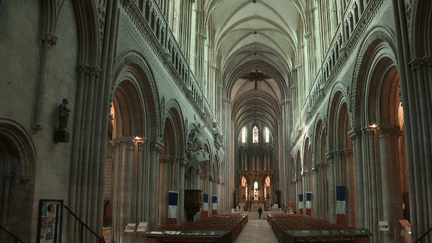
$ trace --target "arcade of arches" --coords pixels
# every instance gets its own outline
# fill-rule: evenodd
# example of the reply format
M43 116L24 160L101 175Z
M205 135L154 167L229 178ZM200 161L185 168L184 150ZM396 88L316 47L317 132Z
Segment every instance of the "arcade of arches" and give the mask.
M432 227L432 76L432 2L419 0L270 0L55 0L34 1L0 1L0 65L0 238L7 230L27 242L49 242L46 223L62 210L62 242L77 242L82 235L86 242L94 242L94 236L87 230L80 236L80 225L58 202L66 206L100 236L104 235L108 242L144 242L143 233L127 233L124 229L129 224L148 223L148 231L166 225L176 225L211 217L219 213L269 211L303 215L347 227L366 228L373 234L372 242L402 242L403 225L410 224L412 241L418 239ZM388 231L379 230L383 221L388 225ZM430 243L432 237L430 233L424 239Z

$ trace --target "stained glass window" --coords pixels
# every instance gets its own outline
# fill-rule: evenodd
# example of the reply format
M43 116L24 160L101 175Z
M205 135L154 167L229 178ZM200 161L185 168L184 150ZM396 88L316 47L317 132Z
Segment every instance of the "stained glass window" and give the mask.
M267 143L269 143L269 129L266 127L264 130L264 135L266 144Z
M246 187L247 182L245 177L243 175L242 180L242 187Z
M246 187L245 192L245 200L248 201L248 184L246 184L246 185L245 189Z
M246 143L246 138L247 132L246 127L243 127L242 132L242 143Z
M255 126L253 129L253 143L258 143L258 128Z

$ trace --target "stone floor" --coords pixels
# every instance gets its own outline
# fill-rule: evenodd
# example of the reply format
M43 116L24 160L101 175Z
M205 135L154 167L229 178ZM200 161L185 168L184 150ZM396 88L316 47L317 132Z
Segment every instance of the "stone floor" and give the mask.
M270 226L267 221L268 220L249 220L245 227L243 229L238 237L235 242L236 243L251 243L249 242L258 243L278 243L277 239Z
M255 212L247 211L244 213L248 215L248 219L251 220L257 220L259 219L259 215L258 212ZM284 214L287 212L279 211L264 211L262 214L262 219L266 219L268 214Z

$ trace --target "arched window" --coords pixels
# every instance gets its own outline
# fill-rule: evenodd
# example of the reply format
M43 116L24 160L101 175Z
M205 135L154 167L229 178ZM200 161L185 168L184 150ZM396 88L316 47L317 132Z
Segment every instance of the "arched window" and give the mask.
M270 132L268 127L265 127L264 132L264 138L266 143L269 143L270 137L269 131Z
M268 175L266 179L265 178L265 183L267 187L270 187L270 178Z
M246 127L243 127L242 132L242 143L246 143L246 139L247 133Z
M270 178L268 175L265 180L264 191L264 198L266 201L268 193L267 191L267 188L271 187L270 186Z
M253 132L253 143L258 143L258 128L255 126L254 125Z
M243 175L242 179L242 183L241 181L242 187L246 187L247 182L245 177Z
M245 187L246 188L245 191L245 201L248 201L248 184L246 184Z
M258 199L258 183L256 180L254 183L254 201L257 201Z

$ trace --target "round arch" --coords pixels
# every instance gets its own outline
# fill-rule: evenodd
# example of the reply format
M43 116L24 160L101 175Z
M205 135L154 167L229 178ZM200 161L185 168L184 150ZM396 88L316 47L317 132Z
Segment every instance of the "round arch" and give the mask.
M144 132L147 139L157 142L161 139L162 130L160 117L161 115L159 97L155 80L154 80L152 72L146 62L144 57L139 53L132 51L128 51L121 54L114 67L113 81L114 80L111 90L110 103L112 102L116 89L123 80L122 77L127 77L133 80L137 89L137 92L143 100L146 120L149 124Z
M396 54L395 40L394 36L391 34L392 32L385 28L380 26L381 27L376 27L369 31L364 40L359 51L354 70L350 94L351 99L350 100L351 125L354 130L359 130L362 126L361 114L360 114L362 102L362 97L366 97L364 93L364 88L366 84L366 77L365 73L369 73L371 70L371 61L376 56L386 56L392 60L396 60L394 52Z

